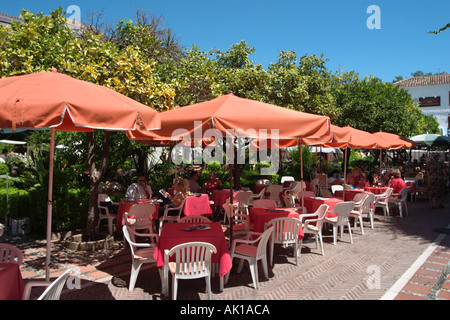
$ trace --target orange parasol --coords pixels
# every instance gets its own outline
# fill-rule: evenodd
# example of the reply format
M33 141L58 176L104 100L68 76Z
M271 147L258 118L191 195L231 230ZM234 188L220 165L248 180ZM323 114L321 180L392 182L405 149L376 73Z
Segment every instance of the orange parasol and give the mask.
M54 139L55 130L68 131L91 131L95 129L118 130L151 130L160 128L160 121L159 114L154 110L111 89L85 81L75 79L52 70L52 72L43 72L0 79L0 129L13 132L34 129L51 129L49 181L47 212L47 245L46 268L46 279L49 279L50 246L51 234L52 206Z
M243 137L261 140L269 140L273 138L284 140L294 140L305 137L318 138L329 134L330 126L330 119L326 117L297 111L253 100L237 97L231 93L212 100L182 107L161 113L161 130L150 132L145 132L138 130L132 132L128 131L127 136L132 140L147 144L162 144L173 145L181 141L181 145L202 147L215 141L215 136L204 135L211 129L220 135L230 137ZM230 163L230 205L233 202L232 176ZM230 236L232 239L232 227Z
M394 149L411 148L416 146L416 143L413 141L404 137L395 134L384 132L377 132L373 134L383 139L388 142L389 146L387 149Z

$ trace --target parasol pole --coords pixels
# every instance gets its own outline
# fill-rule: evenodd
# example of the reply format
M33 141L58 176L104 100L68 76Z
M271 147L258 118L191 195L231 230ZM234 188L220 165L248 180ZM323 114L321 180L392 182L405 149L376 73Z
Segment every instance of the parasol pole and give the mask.
M303 173L303 158L302 153L303 146L301 140L300 142L300 159L301 177L301 182L302 198L301 196L302 204L302 212L303 214L304 202L304 194L303 185L304 185L303 178L304 180Z
M348 146L346 146L345 151L344 158L345 156L344 161L344 180L343 197L344 202L345 200L345 193L346 187L345 189L346 182L346 178L347 164L347 160Z
M49 263L50 265L51 243L51 238L52 216L52 200L53 178L53 165L54 159L55 137L55 129L53 128L51 129L50 152L49 175L48 195L47 212L47 227L46 250L46 281L49 281L50 276Z

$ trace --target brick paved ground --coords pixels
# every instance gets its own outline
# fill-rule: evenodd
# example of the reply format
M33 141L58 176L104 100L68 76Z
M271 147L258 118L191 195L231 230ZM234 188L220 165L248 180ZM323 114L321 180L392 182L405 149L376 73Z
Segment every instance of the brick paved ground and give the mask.
M222 300L341 300L417 299L450 300L449 264L450 258L450 239L446 233L439 233L436 229L445 229L450 224L450 196L445 201L446 208L433 210L426 201L408 202L409 216L401 218L396 216L388 222L380 212L376 214L374 230L365 218L364 236L357 227L353 229L354 244L350 244L347 232L335 247L332 243L332 235L330 231L324 233L324 257L319 254L314 242L304 242L299 265L295 266L291 248L275 248L275 266L269 270L269 280L264 280L260 271L260 290L254 290L249 269L238 275L233 269L228 283L223 292L219 292L219 281L217 277L212 279L213 299ZM65 270L66 266L79 266L82 274L81 290L63 290L61 300L161 300L159 274L154 266L142 267L133 293L127 290L131 265L129 249L123 247L122 243L118 242L114 250L92 253L73 252L61 249L57 242L53 242L51 278L55 278ZM22 273L25 280L38 279L44 277L45 254L45 242L40 242L16 244L25 252ZM204 280L180 281L178 298L191 300L206 299ZM33 290L33 297L38 296L40 288Z

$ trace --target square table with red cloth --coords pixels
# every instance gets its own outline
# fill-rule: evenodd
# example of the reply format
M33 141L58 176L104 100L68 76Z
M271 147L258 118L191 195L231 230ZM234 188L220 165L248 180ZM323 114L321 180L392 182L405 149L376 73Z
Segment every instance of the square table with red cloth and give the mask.
M209 196L206 194L202 194L198 196L194 195L187 196L185 199L184 208L184 213L186 216L195 215L204 215L204 214L208 215L212 213Z
M261 233L264 232L266 222L267 223L273 219L280 218L284 217L299 218L299 213L295 209L291 208L282 208L276 207L278 208L251 208L249 212L250 221L254 223L254 227L253 231ZM304 238L303 228L299 228L299 240Z
M155 202L150 200L142 200L138 202L136 202L120 201L119 203L117 216L116 221L116 230L121 233L123 225L125 225L125 214L130 210L131 206L135 204L139 204L151 202L155 204L155 211L153 215L153 220L158 220L158 216L159 210L160 205L159 202Z
M22 300L23 293L24 289L24 285L22 276L20 270L20 265L16 263L0 263L0 300Z
M224 203L225 205L226 200L230 198L230 190L228 189L223 189L221 190L213 190L212 193L211 199L214 203L213 206L221 208ZM237 190L239 191L233 191L233 197L235 197L237 193L241 192L241 190Z
M319 207L323 204L327 204L329 206L328 211L326 215L326 217L331 218L337 216L337 214L332 212L332 211L337 203L344 202L342 199L334 198L311 197L306 197L305 199L304 197L304 206L306 207L308 214L316 212Z
M232 263L226 239L220 223L219 222L205 224L210 226L211 230L204 230L186 231L182 230L194 225L193 223L166 223L163 227L154 253L154 257L157 261L157 267L164 267L164 250L169 250L177 245L189 242L205 242L213 244L216 248L217 252L211 256L212 263L219 263L219 275L222 279L232 268Z
M389 188L387 187L364 187L364 189L366 192L370 192L374 194L382 194Z
M365 190L361 189L357 189L353 190L345 190L345 197L344 201L353 201L354 198L356 194L365 192ZM334 197L339 198L343 198L344 191L342 190L336 190L334 194Z

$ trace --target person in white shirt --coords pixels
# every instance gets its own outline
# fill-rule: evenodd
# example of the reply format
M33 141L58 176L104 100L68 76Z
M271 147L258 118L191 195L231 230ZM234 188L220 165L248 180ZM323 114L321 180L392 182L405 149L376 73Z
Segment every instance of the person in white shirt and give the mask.
M7 149L3 149L1 154L0 155L0 163L7 163L7 159L8 151Z
M146 179L145 175L139 175L137 178L137 183L134 183L129 186L126 192L125 198L133 200L131 201L134 201L144 199L151 199L153 194L152 190L150 186L146 184ZM139 193L139 197L136 197L137 193Z

